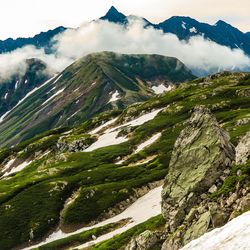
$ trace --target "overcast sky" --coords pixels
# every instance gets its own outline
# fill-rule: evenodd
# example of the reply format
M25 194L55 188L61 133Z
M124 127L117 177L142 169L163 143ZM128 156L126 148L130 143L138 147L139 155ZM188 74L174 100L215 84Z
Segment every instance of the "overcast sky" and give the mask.
M233 25L243 31L250 31L250 0L44 0L40 1L34 0L2 0L0 7L1 8L0 21L1 26L0 33L0 39L5 39L9 37L23 37L32 36L37 33L62 25L68 27L77 27L82 23L103 16L112 5L113 5L120 11L127 15L132 14L142 16L155 23L162 21L174 15L181 15L194 17L200 21L208 22L212 24L221 19Z

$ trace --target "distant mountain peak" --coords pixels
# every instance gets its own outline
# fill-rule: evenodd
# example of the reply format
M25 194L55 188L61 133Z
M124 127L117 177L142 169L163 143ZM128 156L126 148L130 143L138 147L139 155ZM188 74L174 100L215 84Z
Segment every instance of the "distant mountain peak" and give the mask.
M106 20L111 22L120 23L126 23L127 21L127 19L125 15L120 12L113 6L111 6L111 7L106 14L106 15L100 18L102 20Z
M115 12L119 13L119 11L113 6L111 6L108 12L108 13L111 12Z
M238 32L239 34L239 32L243 34L241 35L244 35L240 30L228 23L222 20L220 20L214 25L217 27L221 29L231 30L229 31L234 32Z
M182 19L189 20L196 20L188 16L173 16L170 18L168 19L177 19L184 20Z
M226 26L229 27L227 26L233 27L231 25L226 22L222 20L220 20L216 22L215 26Z

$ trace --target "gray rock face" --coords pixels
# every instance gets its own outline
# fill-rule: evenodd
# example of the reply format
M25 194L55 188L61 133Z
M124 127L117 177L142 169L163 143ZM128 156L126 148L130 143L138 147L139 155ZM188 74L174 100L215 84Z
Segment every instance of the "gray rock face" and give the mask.
M246 163L250 156L250 130L239 142L239 143L236 148L236 163L237 165L244 164Z
M196 107L192 115L186 128L181 133L175 144L172 155L169 167L169 172L166 178L162 194L162 212L167 222L166 228L171 236L164 244L163 249L176 249L183 244L183 236L182 242L178 242L177 237L181 230L181 228L186 216L190 212L192 208L199 204L202 200L201 195L208 191L212 187L227 168L231 166L235 158L235 150L230 141L229 135L221 128L215 118L208 109L201 107ZM199 215L199 220L192 224L192 228L187 232L185 237L189 240L193 239L197 237L207 230L211 219L207 207L201 207L197 209Z
M126 250L146 250L159 249L164 239L165 238L163 233L161 232L153 232L149 230L145 231L136 237L132 239L125 249Z
M57 148L62 152L68 151L71 152L81 152L85 150L87 148L93 143L96 141L96 138L92 137L90 138L84 138L72 141L67 141L67 138L64 142L64 140L59 140L57 144Z

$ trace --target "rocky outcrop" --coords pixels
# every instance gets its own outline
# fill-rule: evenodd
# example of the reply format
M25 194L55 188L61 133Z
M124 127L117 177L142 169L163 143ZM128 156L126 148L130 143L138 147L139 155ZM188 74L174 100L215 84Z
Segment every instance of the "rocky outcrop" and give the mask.
M169 236L163 245L163 249L169 249L173 250L178 248L187 242L201 235L207 231L212 221L212 210L217 212L216 208L208 207L208 205L202 203L207 197L208 192L216 192L217 186L221 181L220 177L231 171L227 171L231 166L235 158L235 152L234 147L230 142L229 136L219 125L215 117L211 114L209 110L203 107L196 107L189 121L187 126L181 133L175 144L172 155L169 167L169 172L166 178L162 194L162 212L167 222L166 228ZM223 218L223 215L218 214L215 216Z
M132 239L125 249L126 250L145 250L160 249L161 245L163 242L165 238L165 234L162 232L153 232L149 230L148 230L146 231L145 231L136 237Z
M250 130L239 142L239 143L236 148L236 164L245 164L249 158L250 156Z
M57 143L57 147L60 152L67 152L65 151L72 152L82 152L98 139L94 138L96 137L84 137L73 141L67 140L69 138L65 137L67 138L61 138Z
M162 211L163 215L166 220L166 233L159 236L158 232L153 232L147 231L132 239L127 247L127 250L136 250L159 249L159 247L154 248L160 241L166 238L162 246L162 250L177 250L191 241L203 235L207 232L215 228L222 227L229 221L246 211L250 210L250 180L246 171L249 161L250 149L249 145L250 134L249 132L240 140L236 150L231 142L228 134L220 126L209 110L201 106L196 107L186 127L181 133L175 144L173 149L169 167L169 171L164 183L162 195ZM235 161L238 166L235 166Z

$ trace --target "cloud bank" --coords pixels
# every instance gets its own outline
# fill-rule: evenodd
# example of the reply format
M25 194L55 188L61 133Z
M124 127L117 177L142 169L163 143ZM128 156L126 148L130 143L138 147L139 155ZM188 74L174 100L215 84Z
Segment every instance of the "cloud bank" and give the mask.
M2 82L8 80L11 76L16 75L16 74L20 76L24 75L27 67L26 60L27 59L33 58L37 58L45 62L48 66L48 74L52 74L60 71L68 65L73 62L73 61L68 58L64 57L60 58L57 57L56 54L47 55L44 50L45 49L38 49L33 46L28 46L21 48L9 53L1 54L0 55L0 82Z
M237 49L233 50L227 47L219 45L211 41L206 40L201 36L192 37L188 42L179 40L174 34L165 34L161 31L150 28L145 29L143 21L136 19L132 19L129 26L125 28L122 26L104 21L94 22L82 25L78 30L69 30L58 36L57 41L56 48L58 55L76 59L89 53L101 51L112 51L120 53L139 53L158 54L176 57L185 63L190 68L194 70L200 70L210 72L216 69L227 70L231 70L237 68L240 70L244 70L250 66L250 58L244 54L243 50Z
M192 37L189 41L180 41L174 34L164 34L162 31L151 28L144 29L144 21L136 18L131 18L127 27L105 21L99 21L83 24L80 28L67 30L55 38L55 54L51 55L46 55L43 49L39 49L29 46L12 52L7 54L0 55L0 78L7 78L14 72L18 71L22 72L25 68L22 64L24 59L31 58L38 58L46 62L52 71L57 72L62 70L74 61L90 53L104 51L113 51L119 53L146 54L157 54L175 57L185 63L193 72L202 74L207 73L214 73L220 70L241 70L243 71L250 70L250 58L244 54L243 50L237 49L231 49L227 47L219 45L211 41L206 40L201 36Z

